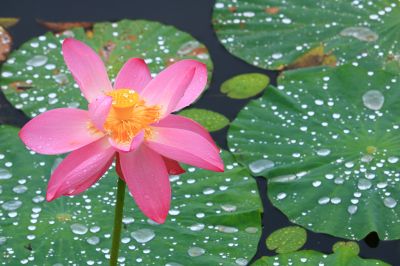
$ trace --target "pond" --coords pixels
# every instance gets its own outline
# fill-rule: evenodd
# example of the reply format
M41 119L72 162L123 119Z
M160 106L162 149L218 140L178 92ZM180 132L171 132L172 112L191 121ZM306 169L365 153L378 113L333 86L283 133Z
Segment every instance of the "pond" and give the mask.
M399 60L400 8L398 1L281 1L266 0L168 1L157 0L137 1L63 1L19 2L6 0L1 3L0 17L18 17L21 21L7 29L12 39L12 52L1 68L0 123L0 235L1 265L84 265L109 264L117 187L115 170L111 168L100 181L87 191L74 197L62 197L49 203L45 201L47 181L64 157L41 155L27 150L18 137L18 132L32 117L55 108L65 107L87 109L86 103L63 61L60 48L64 38L73 37L93 47L108 67L108 73L113 79L126 60L134 55L145 59L153 76L180 59L191 58L206 64L208 72L208 87L195 103L180 113L205 125L222 152L226 172L218 173L184 165L185 174L170 175L172 202L165 224L160 225L143 215L126 191L123 217L119 265L281 265L388 265L400 265L399 174L400 153L398 136L400 111L397 102L400 92ZM51 22L79 22L78 28L70 28L77 25ZM335 264L342 260L349 264Z

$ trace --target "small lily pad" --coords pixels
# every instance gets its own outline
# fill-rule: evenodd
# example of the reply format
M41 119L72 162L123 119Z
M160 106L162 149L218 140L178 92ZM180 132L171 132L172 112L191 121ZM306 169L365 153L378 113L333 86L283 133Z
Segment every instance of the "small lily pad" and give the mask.
M267 238L266 243L268 249L273 250L278 253L287 253L296 251L300 249L306 243L307 239L307 235L306 230L298 226L290 226L279 229L275 231Z
M225 94L229 97L235 99L244 99L252 97L258 94L268 86L269 82L269 76L259 73L248 73L246 74L241 74L227 80L221 85L220 91Z
M355 242L351 241L347 242L340 241L340 242L335 243L332 249L335 253L339 251L340 250L345 250L349 253L353 253L356 257L359 254L360 250L360 249L359 245Z
M252 266L285 266L289 265L294 266L301 266L310 265L315 266L319 265L334 266L391 266L383 261L372 259L364 259L359 257L357 253L354 252L354 246L357 245L356 243L352 242L352 244L346 244L340 245L335 249L333 254L326 255L316 251L310 250L305 250L282 254L276 256L270 257L263 257L255 262Z
M195 108L189 108L191 109L186 109L178 113L181 115L189 118L196 121L202 125L210 132L217 131L227 126L230 122L228 118L221 114L210 110Z

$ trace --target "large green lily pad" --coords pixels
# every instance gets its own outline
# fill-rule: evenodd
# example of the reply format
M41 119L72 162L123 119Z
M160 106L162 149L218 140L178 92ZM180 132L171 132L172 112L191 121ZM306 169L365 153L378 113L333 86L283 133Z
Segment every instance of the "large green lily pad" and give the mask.
M381 59L380 65L385 61L398 60L398 55L400 48L399 38L400 32L400 7L398 1L378 0L374 1L324 0L319 1L299 0L217 0L214 7L213 22L215 30L220 41L231 53L251 64L262 68L275 69L281 69L320 65L332 65L336 61L340 63L356 61L368 57ZM304 58L303 55L316 48L322 46L318 53L314 53L311 57ZM303 58L303 63L299 62L299 58Z
M328 266L388 266L390 265L380 260L368 259L363 259L358 256L358 252L354 252L353 245L342 245L334 249L334 253L327 255L321 253L316 251L310 250L305 250L289 253L281 254L277 256L271 257L263 257L254 263L253 266L288 266L286 265L297 266L311 265ZM355 242L354 245L358 246Z
M382 71L370 71L363 68L346 65L337 68L323 69L306 69L288 72L278 80L279 87L269 87L263 97L249 103L232 123L228 135L228 142L230 149L241 163L246 164L255 176L263 176L268 178L268 195L273 204L281 210L290 220L311 230L349 239L361 239L371 232L377 232L380 238L387 240L400 238L400 181L399 177L400 139L399 129L400 117L400 108L398 102L400 95L400 81L398 76Z
M0 85L6 97L15 107L24 111L28 116L32 117L47 110L65 106L86 108L86 103L65 64L61 54L61 44L63 39L67 37L73 37L86 43L99 53L107 66L110 77L114 78L125 61L133 57L145 58L153 74L157 73L167 66L181 59L192 58L206 63L210 77L212 69L212 64L206 47L187 33L180 31L173 27L156 22L141 20L123 20L116 23L107 22L94 24L93 31L85 32L83 28L75 28L59 34L48 33L25 43L17 50L10 54L9 58L2 68L0 78Z
M0 265L87 265L107 264L111 239L117 179L113 169L94 186L79 196L61 198L49 203L44 200L47 181L52 167L60 161L59 157L37 155L27 151L17 136L18 129L2 126L0 130ZM134 203L133 199L126 193L121 250L119 260L122 265L135 265L140 262L146 265L245 265L255 253L261 233L261 214L262 208L257 189L256 183L247 170L237 165L229 153L223 152L226 169L226 173L216 173L189 167L186 174L170 177L173 190L173 197L170 214L165 224L158 225L144 217Z

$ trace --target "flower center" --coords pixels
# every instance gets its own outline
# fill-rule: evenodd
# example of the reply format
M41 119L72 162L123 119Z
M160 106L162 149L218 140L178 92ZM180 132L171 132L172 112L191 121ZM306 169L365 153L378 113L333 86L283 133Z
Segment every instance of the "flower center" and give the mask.
M127 89L117 89L106 94L113 98L112 106L104 124L104 128L108 135L116 142L120 144L130 144L132 140L140 131L145 130L145 137L150 137L151 131L149 125L159 120L160 112L160 107L156 106L146 106L144 101L140 99L139 95L135 91Z

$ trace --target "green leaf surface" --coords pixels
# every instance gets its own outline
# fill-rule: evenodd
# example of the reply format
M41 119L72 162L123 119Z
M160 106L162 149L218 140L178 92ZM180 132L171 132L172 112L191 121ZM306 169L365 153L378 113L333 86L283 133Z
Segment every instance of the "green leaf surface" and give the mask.
M249 73L245 74L238 75L225 81L221 86L220 91L225 94L229 97L235 99L244 99L252 97L258 94L268 86L269 82L269 77L263 74L257 73Z
M275 231L267 238L266 243L268 249L273 250L277 253L284 253L293 252L299 250L306 243L307 239L307 235L306 230L300 227L296 226L288 226Z
M144 58L148 64L152 74L156 74L169 65L182 59L191 58L201 61L207 65L210 80L212 65L208 52L205 46L197 41L192 36L173 27L154 22L142 20L123 20L112 24L108 22L94 24L93 31L85 32L83 28L75 28L59 34L54 34L50 32L26 42L17 50L10 54L9 58L2 68L0 77L0 85L7 99L18 109L22 109L28 116L32 117L47 110L66 106L86 109L86 103L65 64L61 54L61 44L63 39L67 37L73 37L90 45L101 57L105 63L110 77L115 78L119 70L128 59L134 57Z
M17 135L18 129L1 125L0 130L0 265L107 265L110 251L117 177L112 169L95 185L83 194L73 197L63 197L49 203L45 201L45 192L51 169L60 162L60 157L36 155L26 150ZM119 261L120 265L135 265L140 263L144 265L245 265L255 253L261 233L261 215L262 207L257 190L256 182L245 169L237 165L229 153L223 152L226 169L226 173L216 173L189 167L186 174L170 177L173 194L170 213L165 224L158 225L143 216L130 195L126 192L121 247Z
M283 212L291 221L311 230L349 239L362 239L371 232L377 232L380 238L387 240L400 238L399 198L400 192L399 166L400 160L400 136L399 132L400 112L398 101L400 94L400 81L397 75L382 71L372 71L359 67L346 65L341 67L326 69L306 69L288 72L279 79L277 88L270 86L262 97L249 103L232 123L228 133L228 145L240 163L247 165L255 176L263 176L268 178L268 195L273 204Z
M196 121L206 128L209 132L212 132L217 131L227 126L230 122L228 118L221 114L210 110L195 108L189 108L179 112L179 115L181 115L189 118Z
M399 37L400 33L400 7L398 1L379 0L371 1L325 0L316 1L302 0L216 0L213 15L213 25L220 42L233 54L253 65L267 69L281 69L292 68L295 62L310 51L322 45L323 50L307 60L307 64L297 64L297 67L301 67L321 65L330 65L335 62L342 63L357 61L370 62L365 58L379 58L378 65L392 57L397 56L400 49Z
M310 250L304 250L290 253L282 254L272 257L263 257L255 262L252 266L285 266L289 265L294 266L303 266L307 265L314 266L320 265L318 266L391 266L384 262L379 260L369 259L363 259L358 256L358 253L354 253L353 245L344 245L335 250L333 254L327 255L321 253L316 251ZM358 246L354 241L353 243Z

